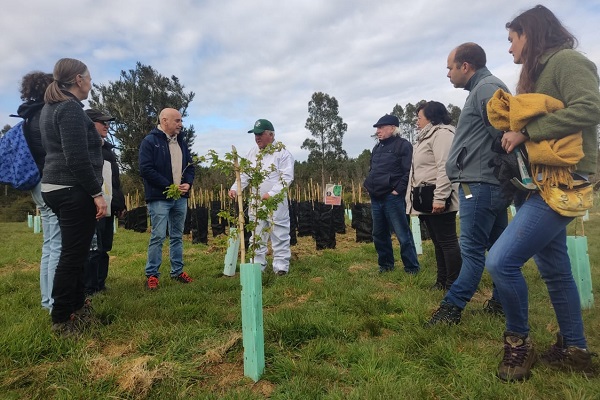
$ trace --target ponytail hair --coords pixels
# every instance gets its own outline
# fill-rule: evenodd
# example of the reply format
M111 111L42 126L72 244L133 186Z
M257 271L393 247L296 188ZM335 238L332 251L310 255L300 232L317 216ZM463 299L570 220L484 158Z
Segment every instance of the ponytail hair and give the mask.
M52 104L71 99L62 91L67 90L77 83L77 75L88 75L88 68L84 63L78 60L70 58L62 58L56 62L53 72L54 81L47 87L44 97L45 103Z

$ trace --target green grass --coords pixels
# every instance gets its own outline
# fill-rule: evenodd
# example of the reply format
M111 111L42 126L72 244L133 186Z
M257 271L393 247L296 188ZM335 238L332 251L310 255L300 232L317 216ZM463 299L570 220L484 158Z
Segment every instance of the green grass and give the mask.
M87 333L79 340L58 338L51 334L49 316L40 306L38 267L42 237L22 223L1 223L0 234L0 399L421 399L596 399L600 390L599 380L536 366L531 380L517 384L503 384L494 375L501 356L503 321L479 312L491 292L491 281L487 273L458 326L427 329L423 327L443 295L429 290L436 277L432 244L424 242L424 254L420 257L423 273L409 277L400 267L390 274L377 274L376 254L372 244L355 244L353 229L337 237L338 249L317 252L312 238L299 238L299 245L294 247L290 275L283 277L263 274L263 292L266 369L258 384L243 376L239 274L232 278L222 277L225 240L211 239L211 246L185 244L186 271L196 280L187 286L168 280L168 265L163 265L160 289L155 292L144 291L144 266L149 235L119 229L116 235L108 281L109 292L93 297L94 310L107 324ZM529 283L531 336L540 350L552 343L557 326L545 287L531 261L524 269ZM595 294L598 290L600 250L596 243L600 235L597 209L586 224ZM592 350L600 351L600 318L594 309L583 312L588 340Z

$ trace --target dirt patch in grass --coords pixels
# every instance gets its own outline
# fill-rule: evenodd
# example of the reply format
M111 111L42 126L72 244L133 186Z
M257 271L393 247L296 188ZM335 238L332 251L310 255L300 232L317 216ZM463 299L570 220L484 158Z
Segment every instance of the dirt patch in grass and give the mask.
M34 264L27 263L24 259L18 259L16 263L12 265L3 265L0 269L0 276L10 275L17 272L27 272L34 271L39 269L39 262Z
M270 382L263 380L254 383L250 378L244 376L243 362L240 359L240 363L220 363L206 366L202 371L210 377L202 382L201 387L208 389L212 392L221 394L230 393L233 388L246 388L257 394L264 396L266 398L270 398L276 386Z
M118 377L117 382L120 390L127 393L135 398L145 398L153 384L159 380L173 376L176 367L171 363L162 363L149 370L148 363L152 358L148 355L130 360L122 365L117 372Z

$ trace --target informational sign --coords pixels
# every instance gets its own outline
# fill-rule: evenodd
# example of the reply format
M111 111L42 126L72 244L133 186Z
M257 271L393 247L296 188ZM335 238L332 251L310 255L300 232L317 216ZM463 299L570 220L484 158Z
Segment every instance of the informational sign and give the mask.
M342 186L334 184L326 184L325 189L325 197L324 195L326 205L341 205L342 193Z

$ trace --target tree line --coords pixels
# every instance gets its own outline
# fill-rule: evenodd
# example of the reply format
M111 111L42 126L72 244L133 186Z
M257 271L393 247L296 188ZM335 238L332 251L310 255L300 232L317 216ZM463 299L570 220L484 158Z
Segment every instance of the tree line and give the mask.
M138 165L138 149L145 135L155 127L161 110L168 107L179 109L184 119L188 114L188 109L195 96L194 92L185 90L185 87L176 76L166 77L150 66L137 62L134 69L122 70L118 80L98 84L94 83L90 93L89 106L100 110L116 118L110 127L109 134L116 147L122 174L123 189L127 193L143 190ZM308 103L308 115L305 125L309 135L300 148L310 151L307 161L296 161L294 185L303 186L311 182L322 184L331 182L346 185L362 183L368 172L371 150L367 149L355 158L349 158L343 147L343 139L347 129L347 125L339 114L339 104L335 97L322 92L315 92ZM400 119L401 135L411 142L415 140L416 107L420 102L413 104L409 103L404 106L397 104L389 111ZM205 189L218 190L233 179L220 172L200 165L196 178L195 186ZM182 132L191 152L195 137L194 125L183 126ZM448 108L455 123L460 113L460 108L449 104ZM5 132L11 127L7 125L1 131Z

